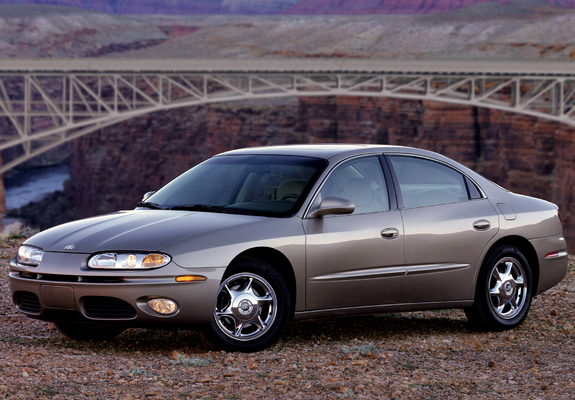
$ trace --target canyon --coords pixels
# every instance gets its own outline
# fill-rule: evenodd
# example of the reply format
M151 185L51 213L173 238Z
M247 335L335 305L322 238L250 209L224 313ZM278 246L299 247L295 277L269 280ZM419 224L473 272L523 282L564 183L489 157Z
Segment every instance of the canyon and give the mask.
M383 143L406 145L435 150L459 161L512 191L544 198L560 205L568 244L575 246L575 214L570 207L575 198L575 130L556 123L521 115L440 103L354 97L317 97L215 104L146 115L114 125L71 142L62 153L67 154L72 176L62 192L53 195L44 202L27 207L20 212L43 228L74 219L133 207L145 192L156 189L190 167L213 154L239 147L292 143L338 142ZM27 5L0 5L0 58L71 57L118 57L136 60L143 58L318 58L493 59L528 59L575 60L575 13L569 1L434 1L434 6L468 5L455 11L434 13L429 7L425 14L403 15L291 15L249 16L206 15L196 16L153 15L118 15L113 13L134 2L73 0L67 1L27 0ZM258 1L194 1L196 7L226 7L229 12L241 12L240 4L252 6ZM291 11L306 4L348 7L352 2L325 0L291 1ZM384 0L373 2L361 0L352 3L359 7L398 5L398 1ZM432 3L424 0L400 2L404 8ZM99 4L102 12L76 8ZM137 2L143 7L158 4L154 0ZM0 127L6 130L10 122L2 117ZM0 153L5 160L10 160L10 151ZM164 5L184 4L175 0Z
M23 213L44 228L68 220L134 207L145 192L157 189L192 166L214 154L232 149L252 146L303 143L371 143L413 146L435 151L457 160L511 191L543 198L559 205L569 246L575 246L575 211L571 206L575 198L575 130L558 123L512 113L436 102L356 97L305 97L217 104L175 110L143 116L108 127L72 142L70 162L71 178L64 190L43 203L30 205Z

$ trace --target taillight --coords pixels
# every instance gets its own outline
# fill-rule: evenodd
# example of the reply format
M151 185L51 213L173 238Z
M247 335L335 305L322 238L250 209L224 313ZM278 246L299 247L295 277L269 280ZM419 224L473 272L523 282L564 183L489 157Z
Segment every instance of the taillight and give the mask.
M562 224L562 220L560 211L561 210L557 209L558 213L558 216L560 220L561 224Z

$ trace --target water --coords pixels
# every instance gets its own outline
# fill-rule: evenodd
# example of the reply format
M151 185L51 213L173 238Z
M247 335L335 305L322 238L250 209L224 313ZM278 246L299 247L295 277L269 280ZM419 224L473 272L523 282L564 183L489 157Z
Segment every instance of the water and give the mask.
M26 205L33 201L38 201L50 194L56 191L63 190L65 181L70 178L70 173L67 165L63 164L55 166L36 168L18 173L17 175L4 181L6 193L6 210L16 209Z

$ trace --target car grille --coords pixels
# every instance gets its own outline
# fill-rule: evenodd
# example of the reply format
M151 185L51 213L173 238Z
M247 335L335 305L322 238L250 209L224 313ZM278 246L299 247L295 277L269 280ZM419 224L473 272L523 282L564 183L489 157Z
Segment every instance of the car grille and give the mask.
M41 307L39 299L37 295L33 293L29 292L16 292L16 301L18 308L20 311L32 314L40 314L41 310Z
M66 282L70 283L75 282L102 283L121 283L124 279L121 277L91 276L60 275L52 274L41 274L26 272L20 272L18 277L25 279L38 280L54 282Z
M78 276L66 275L44 274L40 274L37 279L44 280L44 281L61 282L78 282Z
M136 311L131 305L123 300L111 297L92 296L82 297L83 310L85 315L90 318L107 319L131 319L136 317Z

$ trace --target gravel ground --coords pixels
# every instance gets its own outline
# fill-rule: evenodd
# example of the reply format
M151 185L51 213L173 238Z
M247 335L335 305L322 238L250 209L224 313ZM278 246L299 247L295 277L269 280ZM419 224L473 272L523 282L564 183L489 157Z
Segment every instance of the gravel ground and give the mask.
M555 288L534 299L531 311L523 325L514 330L500 333L478 332L471 330L461 310L396 314L356 318L313 320L292 322L280 342L267 350L254 354L228 353L210 350L196 332L174 332L131 329L111 342L75 342L64 337L48 323L29 319L18 313L12 304L8 281L9 261L21 239L2 239L0 245L0 398L13 399L47 398L220 399L326 399L339 398L424 399L575 399L575 330L575 259L570 257L570 271L565 280Z

